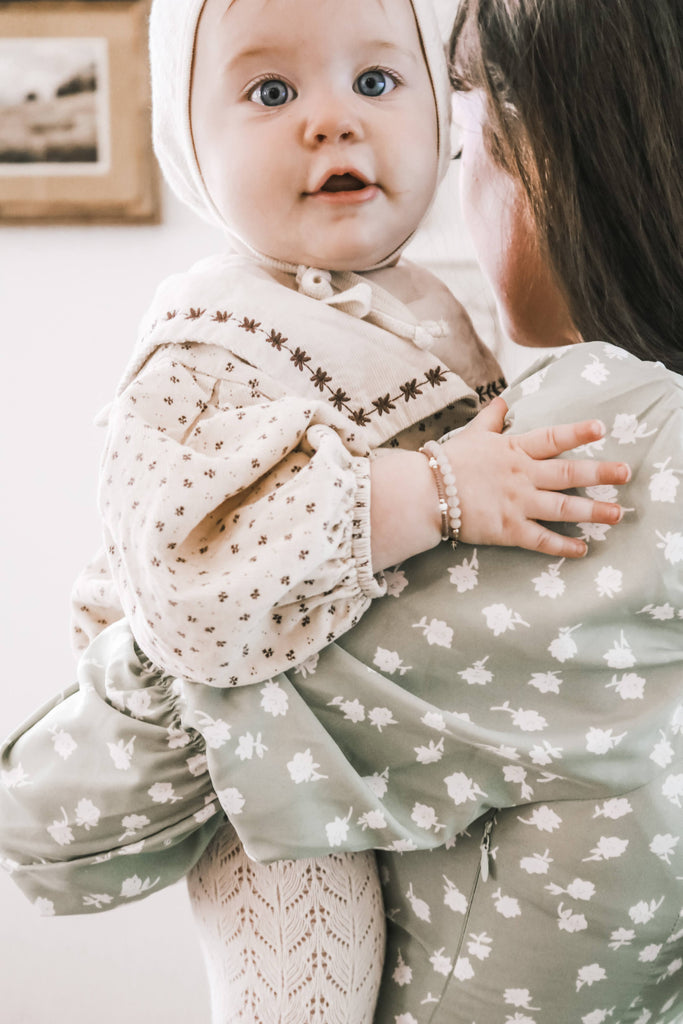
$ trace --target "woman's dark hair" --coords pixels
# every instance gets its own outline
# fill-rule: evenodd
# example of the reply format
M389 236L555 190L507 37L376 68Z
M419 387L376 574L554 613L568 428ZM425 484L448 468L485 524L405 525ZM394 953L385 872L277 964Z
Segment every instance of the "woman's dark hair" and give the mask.
M489 119L486 137L491 156L522 183L529 200L540 242L566 296L575 325L586 340L606 339L644 359L656 359L683 373L683 0L461 0L450 42L451 76L455 90L482 89L486 94Z

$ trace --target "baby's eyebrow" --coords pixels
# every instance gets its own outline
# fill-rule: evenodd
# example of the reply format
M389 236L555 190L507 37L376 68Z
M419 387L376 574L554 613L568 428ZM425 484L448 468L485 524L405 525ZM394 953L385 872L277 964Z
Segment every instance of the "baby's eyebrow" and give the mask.
M285 44L279 43L248 46L231 56L225 66L227 70L232 71L249 62L263 61L272 61L285 58L289 55L295 56L300 53L300 40L295 46L289 47ZM394 56L406 59L415 64L421 61L422 57L411 50L384 39L364 40L359 50L360 59L371 61L380 53L389 57Z

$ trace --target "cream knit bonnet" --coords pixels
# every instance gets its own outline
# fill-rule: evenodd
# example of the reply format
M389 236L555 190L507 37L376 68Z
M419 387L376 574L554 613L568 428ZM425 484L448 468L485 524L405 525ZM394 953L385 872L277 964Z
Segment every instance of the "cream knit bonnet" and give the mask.
M193 53L198 22L205 0L153 0L150 21L150 47L154 148L165 178L177 196L203 218L224 231L243 248L245 244L215 206L206 188L196 158L190 125L190 93ZM443 179L450 157L450 93L444 48L431 0L410 0L415 16L434 93L438 128L438 181ZM406 238L399 249L386 256L378 266L383 266L393 262L410 239ZM226 8L233 0L225 0Z

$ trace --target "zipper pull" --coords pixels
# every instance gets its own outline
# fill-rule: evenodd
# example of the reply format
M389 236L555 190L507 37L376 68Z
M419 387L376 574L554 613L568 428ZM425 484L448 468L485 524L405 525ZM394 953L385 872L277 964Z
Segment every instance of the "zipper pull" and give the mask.
M491 835L493 828L493 816L485 824L482 839L480 846L481 855L480 868L481 881L486 882L489 877L489 863L491 843Z

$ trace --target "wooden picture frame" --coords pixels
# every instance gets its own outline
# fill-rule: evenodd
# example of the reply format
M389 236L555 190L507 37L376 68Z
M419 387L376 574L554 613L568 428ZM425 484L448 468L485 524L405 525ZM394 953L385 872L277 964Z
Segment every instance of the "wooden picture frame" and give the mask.
M158 169L152 152L147 37L149 0L12 0L0 3L0 223L157 223L160 217Z

